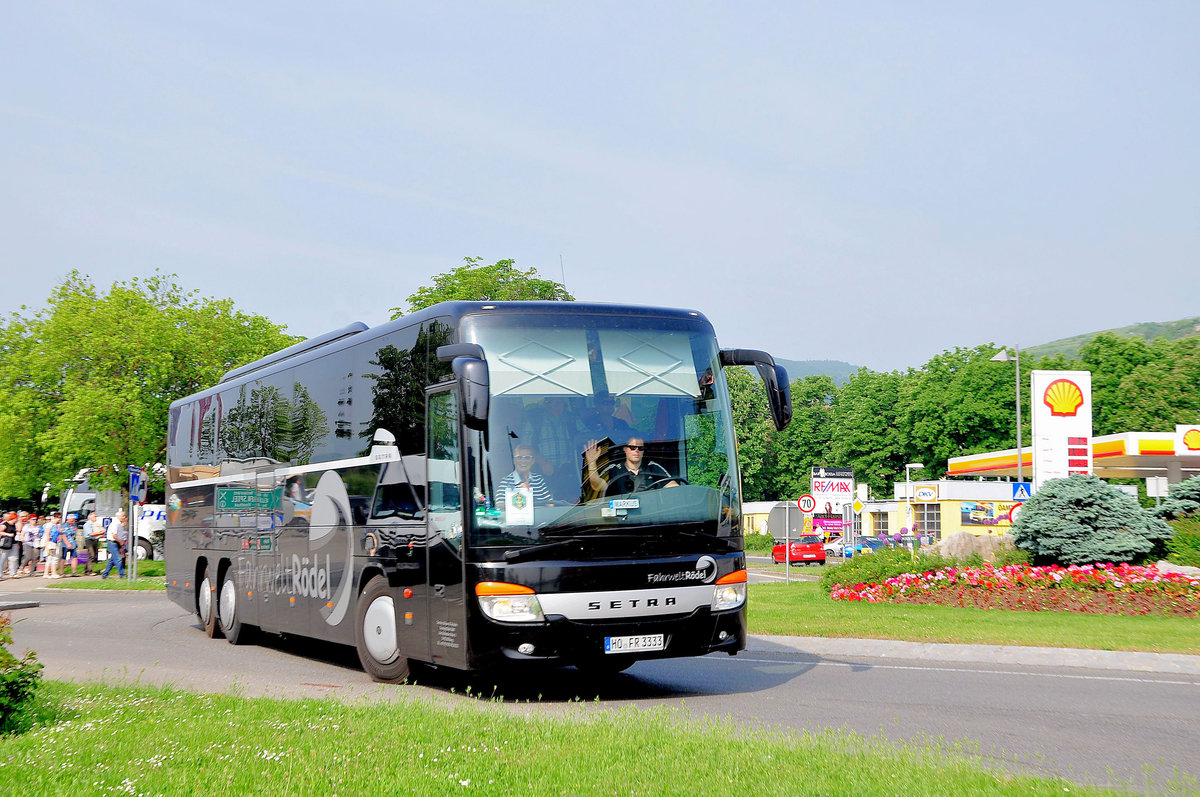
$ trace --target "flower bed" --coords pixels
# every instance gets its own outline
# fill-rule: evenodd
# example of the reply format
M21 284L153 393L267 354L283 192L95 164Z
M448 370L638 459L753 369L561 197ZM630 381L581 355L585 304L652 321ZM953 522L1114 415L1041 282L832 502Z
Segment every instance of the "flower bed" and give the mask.
M921 573L909 573L887 579L878 584L835 585L830 594L834 600L920 604L1032 611L1063 611L1096 614L1154 614L1200 618L1200 579L1176 573L1163 573L1153 567L1097 564L1071 567L1015 565L1001 567L949 568Z

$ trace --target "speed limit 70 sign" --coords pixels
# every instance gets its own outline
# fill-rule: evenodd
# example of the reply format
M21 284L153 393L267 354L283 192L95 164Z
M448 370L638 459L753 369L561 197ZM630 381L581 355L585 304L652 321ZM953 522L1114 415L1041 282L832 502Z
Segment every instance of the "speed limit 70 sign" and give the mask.
M797 501L798 506L803 513L814 513L816 506L816 501L812 495L804 494Z

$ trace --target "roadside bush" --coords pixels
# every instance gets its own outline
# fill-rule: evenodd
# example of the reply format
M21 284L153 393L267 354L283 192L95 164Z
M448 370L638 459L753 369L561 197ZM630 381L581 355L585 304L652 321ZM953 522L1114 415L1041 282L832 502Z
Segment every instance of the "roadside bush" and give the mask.
M1004 546L998 549L994 554L993 563L995 567L1002 567L1010 565L1032 565L1033 559L1029 552L1015 547Z
M1157 517L1167 520L1195 517L1200 515L1200 476L1195 476L1175 485L1170 485L1167 499L1153 512Z
M12 621L8 613L0 613L0 735L21 731L27 726L35 694L41 675L42 665L37 662L34 652L27 651L23 659L17 659L8 648L12 643Z
M938 555L911 551L906 548L885 547L871 554L859 554L839 565L826 568L820 579L820 585L825 592L830 593L836 584L852 586L859 584L881 583L889 578L907 573L919 573L957 565L956 561Z
M1033 555L1037 564L1083 565L1087 564L1141 562L1160 552L1165 552L1165 543L1171 536L1171 530L1164 521L1155 518L1131 497L1094 476L1082 474L1048 481L1028 500L1012 530L1014 544Z
M744 546L745 552L760 555L771 555L774 542L773 538L769 535L756 533L749 533L744 535Z
M1170 523L1174 531L1174 536L1167 543L1168 554L1167 559L1174 564L1185 566L1195 566L1200 567L1200 518L1188 518L1174 521Z

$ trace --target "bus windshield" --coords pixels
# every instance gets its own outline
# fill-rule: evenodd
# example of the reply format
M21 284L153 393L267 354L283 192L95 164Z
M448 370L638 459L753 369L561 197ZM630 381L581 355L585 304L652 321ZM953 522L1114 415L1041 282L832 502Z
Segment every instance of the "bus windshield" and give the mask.
M491 385L488 429L478 449L486 453L469 466L471 544L476 547L502 546L507 549L585 538L627 537L655 540L660 551L695 551L698 539L711 538L714 551L740 546L740 498L728 394L713 330L706 321L650 316L503 315L464 318L462 340L479 344L485 350Z

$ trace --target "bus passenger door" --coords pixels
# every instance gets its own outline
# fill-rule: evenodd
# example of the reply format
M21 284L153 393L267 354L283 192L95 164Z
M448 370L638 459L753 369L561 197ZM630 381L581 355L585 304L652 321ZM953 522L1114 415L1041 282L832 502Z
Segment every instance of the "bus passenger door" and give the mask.
M452 388L429 393L426 421L427 483L427 544L430 614L430 646L433 663L465 669L467 662L466 615L464 588L464 566L462 556L464 521L461 491L462 475L460 448L457 392Z

